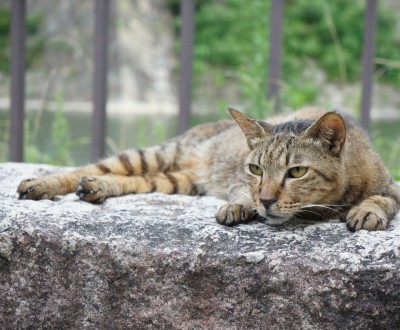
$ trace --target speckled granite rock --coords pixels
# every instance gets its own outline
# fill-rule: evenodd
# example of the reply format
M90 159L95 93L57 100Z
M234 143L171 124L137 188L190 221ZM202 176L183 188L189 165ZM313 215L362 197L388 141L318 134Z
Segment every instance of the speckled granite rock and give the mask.
M212 216L223 201L208 197L168 196L160 194L128 196L108 200L104 205L98 206L81 202L73 194L55 201L18 201L15 191L20 179L56 170L49 166L0 163L0 329L37 329L41 328L68 329L241 329L394 329L400 327L400 218L395 219L386 232L349 232L343 223L335 220L326 222L290 223L284 226L272 227L262 222L228 228L218 225Z

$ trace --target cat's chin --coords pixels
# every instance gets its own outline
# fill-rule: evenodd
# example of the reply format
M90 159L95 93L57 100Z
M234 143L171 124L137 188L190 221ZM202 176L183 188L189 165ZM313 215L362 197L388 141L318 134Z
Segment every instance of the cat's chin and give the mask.
M279 225L284 223L290 220L290 217L279 217L270 215L266 215L265 218L266 218L268 223L274 225Z

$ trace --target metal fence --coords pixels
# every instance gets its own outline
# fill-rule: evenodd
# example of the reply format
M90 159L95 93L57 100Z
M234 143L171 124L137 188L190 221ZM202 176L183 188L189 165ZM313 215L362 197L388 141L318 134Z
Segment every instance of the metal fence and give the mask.
M9 161L23 162L23 130L25 91L25 26L26 0L11 0L11 91L10 124ZM94 63L93 96L92 137L91 154L92 160L96 160L104 156L105 144L106 106L107 98L107 46L110 0L94 0L95 25L94 32ZM192 56L193 52L194 28L195 0L181 0L181 70L180 74L178 131L181 133L188 129L190 120L191 106ZM361 125L369 131L373 73L373 63L375 47L376 14L377 0L366 0L366 8L364 28L364 43L362 57L362 85L361 108ZM271 0L270 39L270 47L267 97L275 102L275 109L279 109L279 94L281 78L281 65L282 31L284 8L284 0Z

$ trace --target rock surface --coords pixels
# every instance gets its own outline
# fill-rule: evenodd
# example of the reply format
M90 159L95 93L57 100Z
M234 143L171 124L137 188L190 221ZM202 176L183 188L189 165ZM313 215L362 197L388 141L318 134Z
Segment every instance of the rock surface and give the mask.
M347 329L394 329L400 327L400 217L393 221L387 231L350 233L340 221L290 223L276 228L260 222L229 228L218 225L214 219L214 213L223 201L208 197L170 196L159 194L127 196L108 200L104 205L93 205L82 202L74 195L63 196L57 201L18 201L15 191L20 179L47 173L56 169L51 166L7 163L0 166L0 329L86 329Z

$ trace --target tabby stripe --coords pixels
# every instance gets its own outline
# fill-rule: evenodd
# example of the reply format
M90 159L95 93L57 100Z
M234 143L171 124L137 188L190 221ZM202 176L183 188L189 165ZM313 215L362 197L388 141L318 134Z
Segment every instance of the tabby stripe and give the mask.
M191 189L189 193L189 195L195 195L193 196L200 195L200 192L197 184L195 183L191 183L191 188L189 189Z
M175 154L174 161L173 159L172 165L173 170L175 170L179 169L178 162L181 156L182 152L179 143L176 143Z
M188 173L181 172L184 176L190 187L190 190L186 193L189 195L198 195L199 193L197 187L197 186L194 181L192 176Z
M170 193L172 194L176 194L178 191L178 182L176 178L171 174L167 173L165 173L165 175L172 185L172 191Z
M240 203L238 213L239 214L239 218L237 222L241 222L239 221L244 220L244 214L242 214L243 208L243 207Z
M111 172L110 168L109 168L100 162L96 164L97 168L103 172L104 174L111 173Z
M288 166L289 164L290 156L288 151L286 155L285 165Z
M289 149L292 142L292 141L293 140L289 139L286 144L287 153L286 156L286 160L285 164L286 166L288 165L290 160L290 156Z
M258 160L258 164L261 164L259 165L263 164L262 159L266 159L262 157L265 155L266 151L265 149L264 151L260 152L259 158Z
M126 175L131 176L134 174L134 170L132 165L127 154L125 153L123 153L118 156L118 158L119 160L125 169L126 173Z
M283 153L284 153L285 149L284 147L280 147L280 149L278 149L277 153L276 158L280 160Z
M145 158L145 156L143 150L139 149L138 151L139 157L140 155L141 164L141 168L142 174L146 174L148 171L148 164Z
M316 173L327 181L329 182L333 182L336 181L332 178L330 178L318 170L314 169Z
M148 178L148 181L150 185L150 189L149 192L152 193L157 191L157 185L156 181L152 178Z
M158 170L158 171L162 172L161 171L165 170L165 162L163 157L157 152L155 154Z

